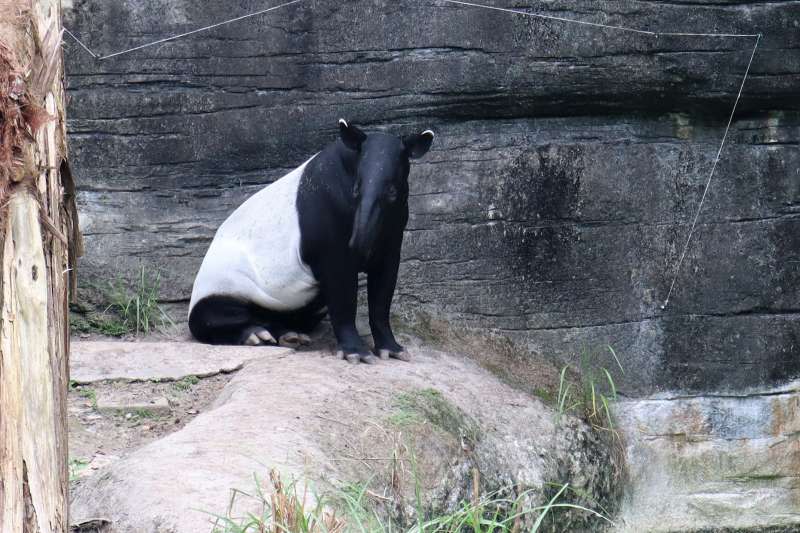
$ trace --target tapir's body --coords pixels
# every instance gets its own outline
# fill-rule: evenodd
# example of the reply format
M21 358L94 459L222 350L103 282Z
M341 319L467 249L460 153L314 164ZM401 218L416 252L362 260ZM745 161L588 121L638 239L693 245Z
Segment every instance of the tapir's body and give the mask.
M219 228L196 277L190 304L189 327L199 341L216 344L264 344L278 341L297 344L308 340L306 334L323 318L326 305L341 353L349 362L375 362L376 358L370 354L355 327L358 272L367 272L370 323L377 352L382 358L409 359L394 337L389 324L389 311L396 283L403 234L408 218L408 188L409 158L421 157L428 150L434 135L429 132L400 139L383 134L368 135L340 120L340 139L282 178L261 190L238 208Z

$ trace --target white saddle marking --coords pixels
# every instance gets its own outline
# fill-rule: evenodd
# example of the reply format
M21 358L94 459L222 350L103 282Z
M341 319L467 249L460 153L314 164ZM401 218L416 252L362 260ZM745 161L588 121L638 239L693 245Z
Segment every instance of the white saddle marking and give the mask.
M243 299L270 310L281 311L297 310L312 301L318 292L318 283L308 266L302 261L300 253L300 230L296 202L300 179L309 159L299 167L263 189L248 199L227 218L217 231L194 282L189 311L201 299L210 296L229 296Z

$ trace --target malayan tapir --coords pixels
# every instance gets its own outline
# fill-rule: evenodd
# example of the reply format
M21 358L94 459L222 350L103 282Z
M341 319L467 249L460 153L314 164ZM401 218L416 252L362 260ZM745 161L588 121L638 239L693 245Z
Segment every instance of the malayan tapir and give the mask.
M396 285L404 230L407 225L410 160L422 157L429 151L435 134L429 130L402 138L380 133L368 134L340 119L338 139L291 172L250 197L221 224L202 263L193 286L189 312L189 326L194 337L204 343L257 345L277 343L296 347L311 342L307 334L324 318L326 307L337 341L339 355L349 362L375 363L379 357L410 361L410 355L397 343L390 324L390 308ZM355 327L359 271L368 274L369 322L374 341L374 355L367 347Z

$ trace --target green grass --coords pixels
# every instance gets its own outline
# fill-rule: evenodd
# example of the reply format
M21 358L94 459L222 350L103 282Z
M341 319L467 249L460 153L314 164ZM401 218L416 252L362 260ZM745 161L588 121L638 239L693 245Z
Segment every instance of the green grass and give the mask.
M105 312L112 311L121 318L122 324L130 333L141 334L147 334L158 327L163 328L174 323L159 304L160 282L160 272L151 273L142 266L136 279L132 286L128 285L120 278L109 287L108 296L110 302Z
M90 312L86 314L82 314L70 312L70 328L72 333L97 333L108 336L117 337L122 336L130 332L129 328L122 319L115 315L110 313L102 313Z
M136 409L132 414L136 417L140 419L149 419L156 418L156 416L153 412L146 409Z
M586 515L598 523L611 521L603 514L581 504L587 501L579 490L574 490L567 484L545 484L544 488L522 492L511 486L488 494L480 493L480 472L473 467L472 493L448 511L437 510L426 500L418 459L412 446L405 446L414 492L404 497L391 490L389 497L381 488L370 490L370 483L379 477L375 471L369 481L344 485L321 496L306 484L302 486L295 481L285 485L274 470L270 474L271 486L263 487L257 478L255 490L248 492L233 490L225 514L211 515L214 521L212 533L519 533L523 532L540 533L554 531L561 520L573 520L572 516L558 514L568 511ZM445 432L462 440L469 439L476 443L480 437L476 423L434 388L406 390L395 397L389 423L399 427L405 434L409 426L422 425ZM241 508L254 509L251 513L243 514ZM546 503L538 506L533 503L544 498Z
M556 399L553 391L547 388L543 387L538 387L533 390L533 395L540 399L547 405L551 405L555 403Z
M570 374L571 368L568 364L561 369L557 399L557 415L559 419L568 413L581 413L594 428L616 432L610 407L617 399L617 388L611 373L608 369L596 363L596 355L585 350L581 353L579 367L577 371L577 379L571 379ZM624 375L624 370L612 346L605 347L613 358L619 371Z
M89 400L93 409L97 409L97 395L95 389L85 386L81 386L75 385L71 382L70 388L77 391L78 395L84 398Z
M141 266L135 278L131 283L118 274L115 281L102 286L90 285L91 290L102 303L99 309L94 309L91 305L84 303L70 304L70 328L73 333L91 333L117 337L130 334L145 335L157 329L164 329L168 326L175 326L174 322L159 303L161 283L160 273Z
M272 492L267 494L257 476L254 474L255 490L252 494L237 490L232 491L226 515L212 515L214 522L211 533L345 533L344 524L336 515L335 511L329 510L324 499L312 497L307 488L300 490L295 481L285 486L276 470L271 470L270 477ZM257 513L249 513L244 516L234 516L233 510L237 502L243 499L255 504L261 510Z
M89 465L89 461L83 458L73 458L69 460L68 466L69 476L69 481L72 482L76 481L79 477L80 473Z
M370 500L368 484L345 486L330 499L310 492L308 486L300 487L295 481L285 486L273 469L270 475L272 490L267 494L256 478L256 489L252 494L233 490L226 515L214 515L213 533L518 533L524 530L531 533L544 532L544 519L556 509L568 509L583 512L609 523L609 519L597 512L582 506L561 502L569 487L562 485L544 506L527 506L531 492L524 492L515 498L503 497L496 493L461 502L454 511L434 516L426 516L418 495L416 523L408 528L399 527L383 517ZM234 506L241 498L256 504L260 511L242 516L234 516ZM417 494L422 490L417 482Z
M173 385L174 388L180 391L186 391L192 388L193 386L199 384L200 380L197 376L191 375L187 376L180 380L175 382Z

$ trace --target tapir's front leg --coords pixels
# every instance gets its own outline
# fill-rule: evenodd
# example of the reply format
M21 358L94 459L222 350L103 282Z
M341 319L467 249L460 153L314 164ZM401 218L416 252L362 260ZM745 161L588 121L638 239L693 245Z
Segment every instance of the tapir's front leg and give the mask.
M376 363L376 358L370 352L356 329L355 322L357 308L358 274L357 268L351 259L344 254L331 253L318 275L328 308L329 316L336 337L340 355L349 362L354 363L361 361L368 363Z
M396 285L400 258L401 241L389 246L380 263L368 272L368 287L369 321L375 345L375 353L379 355L381 359L395 358L405 361L410 361L410 356L396 340L392 331L390 321L390 309Z

